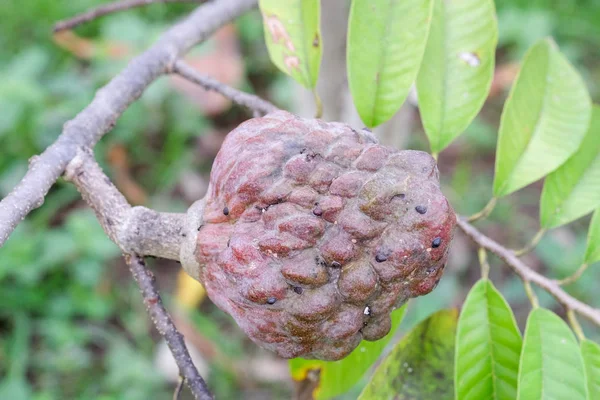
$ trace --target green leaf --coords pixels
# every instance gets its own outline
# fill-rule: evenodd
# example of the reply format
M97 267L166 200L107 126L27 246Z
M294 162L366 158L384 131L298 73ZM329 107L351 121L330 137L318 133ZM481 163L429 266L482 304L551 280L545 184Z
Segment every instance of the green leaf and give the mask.
M546 178L541 196L540 209L541 226L546 229L557 227L566 224L591 212L600 206L600 107L593 105L591 123L580 147L566 162Z
M305 87L312 88L316 86L322 53L322 48L320 28L320 0L260 0L259 4L264 23L265 40L271 59L279 69L288 74Z
M499 197L507 195L543 177L563 164L579 147L588 129L591 113L591 101L581 78L551 40L545 39L536 43L527 53L520 71L503 109L499 131L494 182L494 196Z
M436 313L418 325L397 345L376 370L372 379L359 397L359 400L392 399L398 400L419 399L452 400L454 395L453 382L454 348L457 323L457 310L443 310Z
M579 347L573 334L565 322L553 312L542 308L537 308L531 312L528 318L521 355L518 382L518 400L527 400L532 399L547 400L553 399L586 400L587 392L583 361Z
M600 399L600 346L594 342L584 339L581 343L581 351L584 363L586 373L586 377L589 399Z
M347 52L347 63L349 87L357 110L363 122L369 127L374 127L388 120L399 110L416 78L423 56L430 24L432 0L353 0L349 18Z
M516 397L517 389L517 379L522 339L513 314L507 302L489 280L482 279L472 287L463 306L458 323L456 342L455 367L455 379L456 399L503 399L512 400Z
M440 152L465 130L475 117L485 102L493 78L496 46L498 38L498 30L493 0L470 0L456 1L434 0L431 28L429 34L421 68L417 80L417 88L421 118L433 153Z
M358 381L379 357L403 319L406 309L406 304L402 307L391 314L392 323L390 332L383 338L375 342L363 341L358 346L350 355L343 359L338 361L330 362L318 360L308 360L299 358L293 359L289 362L293 379L297 381L303 381L310 370L320 370L320 382L314 393L316 399L329 399L333 397L346 392L355 385Z
M584 263L591 264L595 262L600 261L600 208L594 212L591 220L588 233L586 253L585 254Z

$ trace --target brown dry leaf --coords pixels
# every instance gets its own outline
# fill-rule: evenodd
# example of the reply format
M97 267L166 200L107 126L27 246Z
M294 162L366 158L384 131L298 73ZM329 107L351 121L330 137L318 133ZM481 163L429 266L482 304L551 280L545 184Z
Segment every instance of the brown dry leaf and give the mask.
M192 55L185 58L186 62L191 66L203 74L210 76L227 85L235 87L239 86L243 80L244 68L243 59L240 54L237 34L234 25L230 24L220 28L207 43L213 51L200 55ZM231 104L230 100L217 93L206 90L197 85L177 76L171 76L171 84L201 108L206 115L213 116L225 111Z
M125 44L117 42L98 42L85 38L79 36L71 30L57 32L52 36L57 45L75 55L77 58L87 60L97 56L105 56L112 59L121 59L131 54L131 49Z
M510 87L512 83L515 79L520 67L519 63L508 63L499 66L496 68L488 97L491 98L497 96L501 94Z
M132 205L141 205L146 204L147 198L145 191L133 178L131 174L127 151L123 145L116 143L111 145L107 153L107 160L114 173L114 181L115 185L119 190Z

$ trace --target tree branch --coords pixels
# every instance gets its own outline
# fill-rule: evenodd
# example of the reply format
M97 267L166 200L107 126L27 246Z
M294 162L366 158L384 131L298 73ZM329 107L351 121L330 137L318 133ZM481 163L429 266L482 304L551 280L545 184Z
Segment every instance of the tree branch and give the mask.
M589 320L600 327L600 310L594 308L574 298L563 290L557 282L546 277L534 271L517 257L512 250L508 249L489 238L475 228L463 217L458 217L458 225L461 230L477 244L483 248L495 254L501 259L518 275L526 282L530 282L535 284L546 291L568 310L573 310Z
M161 213L141 206L131 207L123 196L104 173L96 162L90 149L79 148L75 158L68 164L65 174L65 179L73 182L81 194L83 198L94 211L101 225L111 240L117 244L124 253L132 253L179 260L181 247L187 235L185 227L185 214L171 213Z
M57 22L54 26L53 31L55 33L65 30L72 29L80 25L101 17L110 14L155 3L189 3L198 2L201 0L123 0L103 5L71 18Z
M164 338L173 355L181 374L184 378L186 384L190 389L196 399L214 399L205 382L198 372L189 354L183 337L176 328L171 319L163 304L159 294L154 284L155 278L151 271L147 270L143 259L136 255L129 254L125 256L126 261L135 280L140 288L148 313L152 320L158 331Z
M63 131L57 140L40 155L32 158L29 169L24 177L11 193L0 202L0 246L2 246L19 222L30 212L41 205L49 189L63 172L67 164L74 158L79 147L93 147L97 141L115 125L116 121L129 105L141 96L146 87L160 76L170 70L174 62L194 45L204 40L220 26L242 14L256 5L257 0L220 0L201 5L187 18L163 34L151 48L132 60L123 71L97 92L92 102L73 119L65 124Z
M173 66L173 72L193 83L197 84L203 87L207 90L211 90L221 94L227 98L238 104L248 108L253 111L258 112L264 115L271 112L279 110L275 105L257 96L237 90L218 81L211 77L202 74L181 60L177 60Z

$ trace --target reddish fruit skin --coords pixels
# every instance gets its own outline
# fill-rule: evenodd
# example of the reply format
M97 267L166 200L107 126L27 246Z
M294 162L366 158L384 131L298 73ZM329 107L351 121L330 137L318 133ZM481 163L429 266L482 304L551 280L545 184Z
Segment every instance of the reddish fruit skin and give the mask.
M418 151L399 151L379 145L373 135L366 130L356 131L346 125L301 118L283 111L246 121L228 135L214 163L201 227L198 231L196 257L201 266L200 278L213 302L230 315L253 341L285 358L299 357L338 360L349 354L362 340L379 340L390 330L390 313L409 299L429 293L441 279L456 220L455 213L440 190L436 163L429 154Z

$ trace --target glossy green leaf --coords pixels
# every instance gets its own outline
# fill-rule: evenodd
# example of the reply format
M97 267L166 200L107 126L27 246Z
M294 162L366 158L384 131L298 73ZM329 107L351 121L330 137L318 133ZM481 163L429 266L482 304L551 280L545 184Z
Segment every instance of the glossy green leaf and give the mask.
M432 21L422 65L417 80L417 88L421 118L433 153L439 153L467 128L482 107L489 91L494 72L495 52L498 34L494 5L493 0L470 0L456 1L434 0Z
M528 318L521 355L518 380L518 400L538 399L543 400L567 399L572 400L585 400L587 396L585 373L581 352L573 333L562 319L548 309L538 308L531 312Z
M338 361L330 362L318 360L309 360L298 358L289 361L292 378L297 381L303 381L310 370L320 370L320 382L314 393L315 399L329 399L333 397L346 392L355 385L358 381L379 357L403 319L406 309L405 305L391 314L392 323L392 327L389 333L383 338L375 342L363 341L358 346L350 355L343 359Z
M550 39L545 39L536 43L527 53L520 71L503 109L499 131L494 182L494 196L499 197L507 195L541 178L556 169L577 151L588 129L591 113L591 102L585 86L579 75Z
M452 400L454 395L453 382L454 348L457 323L457 310L443 310L434 314L418 325L397 345L376 370L371 380L360 395L359 400L369 400L392 399L398 400L419 399Z
M600 346L596 343L586 339L581 342L581 351L584 363L586 374L586 379L589 397L589 399L600 399Z
M322 54L322 48L320 28L320 0L260 0L259 4L264 23L265 38L270 58L279 69L288 74L305 87L312 88L316 86Z
M566 224L591 212L600 206L600 107L594 106L592 110L592 119L588 130L579 149L559 168L547 176L541 196L540 207L540 216L541 226L546 229L557 227Z
M349 18L347 52L347 63L349 87L357 110L363 122L369 127L377 126L391 118L400 108L416 78L422 60L430 24L432 0L353 0Z
M458 323L456 342L455 367L455 391L457 400L468 399L478 400L483 399L512 400L516 397L517 389L517 379L522 339L510 306L489 280L482 279L472 287L463 306Z
M591 220L588 232L586 253L585 254L584 262L588 264L594 263L600 260L600 208L594 212Z

